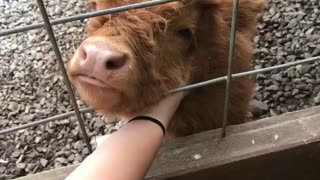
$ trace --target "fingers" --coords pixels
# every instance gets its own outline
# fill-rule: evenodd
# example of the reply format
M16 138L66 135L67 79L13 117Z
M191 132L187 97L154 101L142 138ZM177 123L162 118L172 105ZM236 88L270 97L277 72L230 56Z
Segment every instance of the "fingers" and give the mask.
M172 97L176 99L177 100L181 101L185 96L189 94L189 91L180 91L182 92L178 92L171 94L170 94L166 97Z

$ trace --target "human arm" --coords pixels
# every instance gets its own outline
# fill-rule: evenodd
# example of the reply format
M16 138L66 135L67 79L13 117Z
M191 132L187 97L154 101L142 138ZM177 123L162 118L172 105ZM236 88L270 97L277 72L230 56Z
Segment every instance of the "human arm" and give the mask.
M98 180L106 179L111 180L139 180L143 179L157 153L163 138L163 133L160 127L155 123L145 120L133 121L109 136L101 145L98 149L85 159L83 163L66 179L69 180L74 180L72 179L81 180L83 179ZM135 116L145 115L157 119L167 128L173 115L178 107L185 94L183 93L176 93L165 98L155 105L146 109Z

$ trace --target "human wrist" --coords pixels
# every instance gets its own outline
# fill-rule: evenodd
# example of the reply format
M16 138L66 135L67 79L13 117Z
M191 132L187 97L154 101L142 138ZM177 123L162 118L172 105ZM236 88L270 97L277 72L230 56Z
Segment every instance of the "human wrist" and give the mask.
M136 121L148 121L155 124L160 127L163 133L163 137L166 133L166 128L167 128L164 123L157 119L150 116L137 116L128 121L128 123L130 123Z
M166 129L170 123L171 120L174 114L178 108L181 101L187 93L183 92L179 92L177 93L168 95L163 99L157 103L153 105L146 108L140 112L130 116L126 118L128 122L129 121L134 118L138 116L148 116L156 119L161 122Z

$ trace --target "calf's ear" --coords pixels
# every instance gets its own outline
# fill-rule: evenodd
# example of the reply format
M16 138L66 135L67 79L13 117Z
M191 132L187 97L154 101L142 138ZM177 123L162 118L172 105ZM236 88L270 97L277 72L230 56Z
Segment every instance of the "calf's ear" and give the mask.
M239 12L242 12L238 14L241 15L243 15L244 18L252 18L256 17L256 15L262 12L265 8L267 4L267 0L239 0ZM210 6L215 6L219 8L223 8L221 10L229 11L232 13L233 4L234 0L195 0L200 4Z
M248 36L252 39L256 31L256 27L257 23L261 16L261 15L267 4L267 0L239 0L239 5L237 23L237 28L238 32L242 33ZM217 24L218 26L225 25L229 28L231 27L233 7L233 0L196 0L196 1L202 10L203 14L202 14L206 19L212 21L209 23Z

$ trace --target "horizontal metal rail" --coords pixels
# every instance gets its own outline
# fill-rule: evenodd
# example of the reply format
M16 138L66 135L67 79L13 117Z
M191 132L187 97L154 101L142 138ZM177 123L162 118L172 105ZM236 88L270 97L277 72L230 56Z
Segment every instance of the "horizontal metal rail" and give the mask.
M75 115L75 111L72 111L58 115L47 118L33 122L29 123L14 127L5 129L0 131L0 135L4 135L5 134L10 133L24 129L29 128L43 124L48 123L52 121L54 121L64 119L69 117ZM87 108L79 110L82 113L87 113L93 111L93 109L91 108Z
M318 61L320 61L320 56L310 58L293 62L292 62L285 64L278 65L266 68L248 71L247 72L237 73L232 75L232 78L238 78L255 75L257 74L269 72L275 70L286 68L297 65L301 64L312 63ZM2 135L16 131L23 129L28 128L42 124L48 123L48 122L66 118L75 114L75 113L76 112L73 111L66 113L55 116L41 120L27 124L11 128L8 128L0 131L0 135ZM184 91L188 91L194 89L199 88L220 82L226 81L227 80L227 76L222 76L224 77L221 77L206 81L186 86L169 91L169 93L174 93ZM87 108L85 109L81 109L80 112L83 113L94 111L95 110L91 108Z
M50 21L51 25L56 25L69 22L95 17L104 15L117 13L126 11L131 10L149 7L163 4L173 2L179 0L154 0L146 2L133 4L114 8L112 8L98 11L81 14L68 17L59 18L54 20ZM3 36L9 35L36 29L42 28L46 27L44 23L35 23L37 24L28 25L11 29L0 31L0 37Z
M317 61L320 61L320 56L316 56L318 57L314 57L306 59L279 65L274 66L261 69L258 69L244 72L238 73L232 75L232 78L240 78L242 77L255 75L257 74L269 72L275 70L286 68L297 65L301 64L310 63ZM186 91L198 88L212 84L225 81L227 80L227 76L224 76L210 80L205 81L191 85L186 86L172 90L171 89L170 93L174 93L184 91Z

